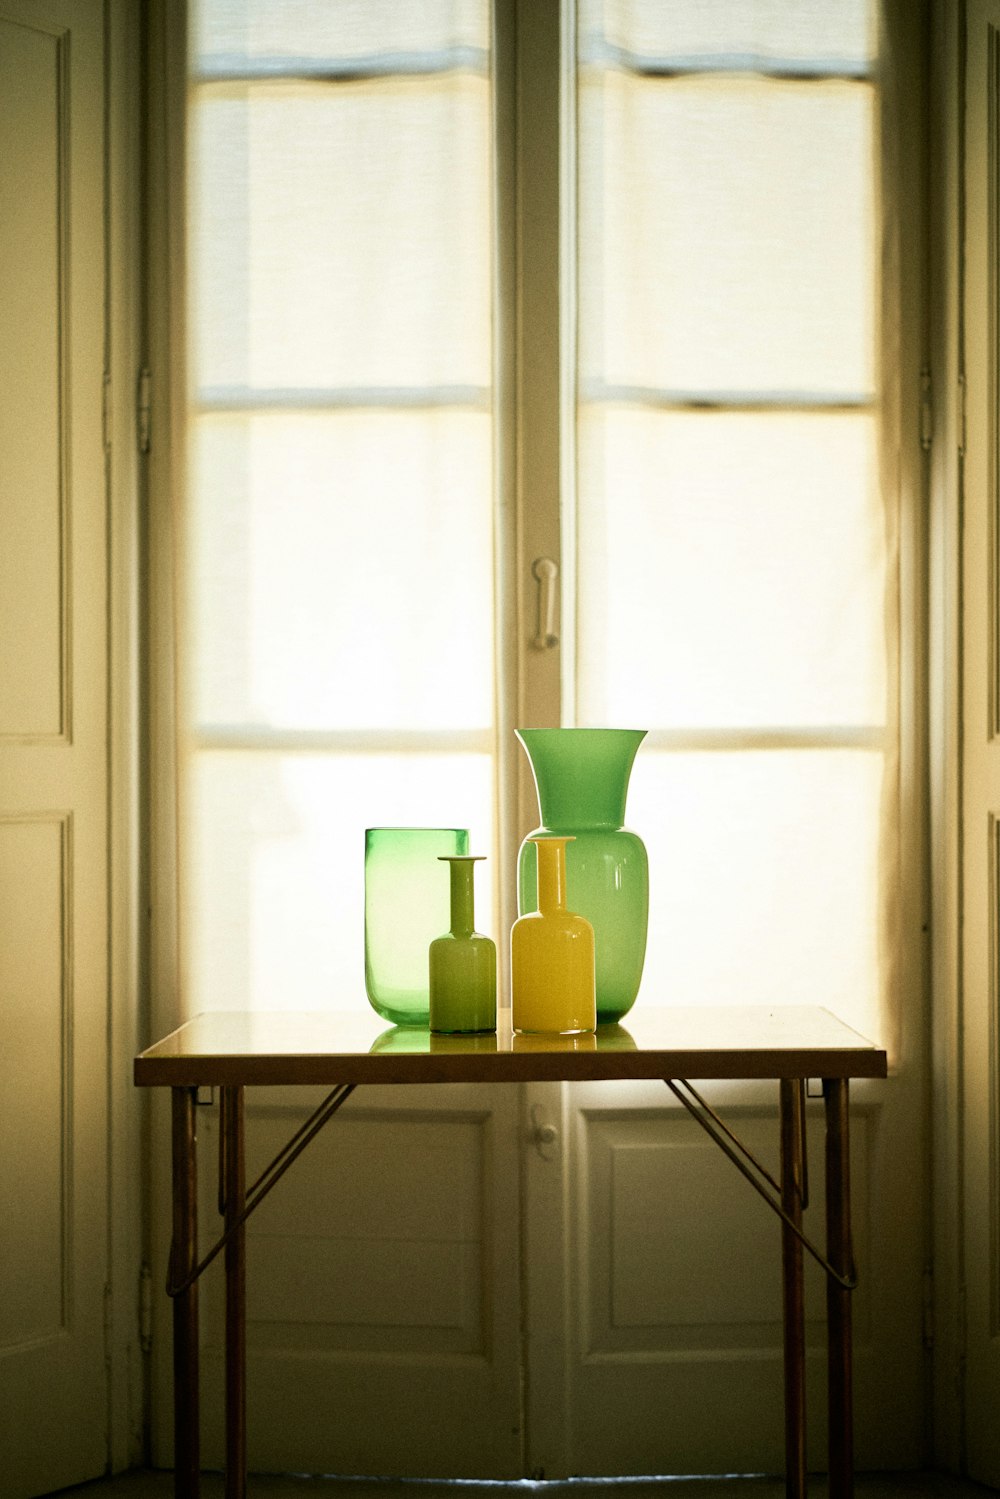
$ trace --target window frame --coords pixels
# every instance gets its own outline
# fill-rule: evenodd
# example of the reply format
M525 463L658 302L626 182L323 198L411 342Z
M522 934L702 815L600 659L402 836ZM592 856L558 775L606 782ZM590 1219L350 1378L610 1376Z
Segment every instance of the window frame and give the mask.
M506 932L516 913L513 883L517 843L537 820L533 782L513 728L573 721L571 682L575 652L573 511L559 498L574 493L575 264L573 250L575 113L571 78L575 48L573 0L495 0L496 264L494 411L497 685L495 757L498 931ZM185 314L183 177L187 44L185 6L173 0L150 0L147 344L155 394L148 514L149 813L152 832L150 973L156 1026L176 1023L183 976L179 969L178 736L175 634L179 621L176 579L170 559L183 545L171 500L184 486L186 393L180 332ZM898 754L900 881L892 895L899 993L924 993L927 954L905 936L923 926L926 888L927 701L925 627L927 553L925 448L921 446L919 392L927 368L924 126L919 109L928 7L922 5L920 26L903 0L883 0L884 26L892 41L883 78L884 108L901 126L881 130L885 198L883 270L898 291L882 299L900 309L892 337L896 376L882 387L899 435L890 482L898 495L900 649ZM538 590L531 563L548 555L560 560L558 648L536 649ZM919 159L920 193L902 191L912 180L913 142ZM895 1051L911 1027L897 1025L890 1046Z

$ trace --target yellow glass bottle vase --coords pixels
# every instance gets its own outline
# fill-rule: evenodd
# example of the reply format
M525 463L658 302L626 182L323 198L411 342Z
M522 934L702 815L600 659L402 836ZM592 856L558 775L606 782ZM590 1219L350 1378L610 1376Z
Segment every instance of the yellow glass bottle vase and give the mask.
M536 846L538 910L521 916L511 928L512 1024L514 1031L574 1034L595 1031L596 1021L594 930L590 922L566 908L566 844L574 840L566 837L540 837L532 840Z

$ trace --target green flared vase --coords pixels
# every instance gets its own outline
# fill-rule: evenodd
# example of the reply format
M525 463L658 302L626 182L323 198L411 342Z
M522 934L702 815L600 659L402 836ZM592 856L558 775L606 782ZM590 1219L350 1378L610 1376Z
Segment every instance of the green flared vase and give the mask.
M634 760L646 730L563 728L517 730L517 735L529 758L537 791L541 823L522 843L518 861L518 905L521 916L537 909L537 866L534 839L550 836L573 838L566 848L567 901L571 909L588 920L595 930L597 1024L619 1021L633 1006L641 983L648 927L648 858L641 837L623 826L629 780Z

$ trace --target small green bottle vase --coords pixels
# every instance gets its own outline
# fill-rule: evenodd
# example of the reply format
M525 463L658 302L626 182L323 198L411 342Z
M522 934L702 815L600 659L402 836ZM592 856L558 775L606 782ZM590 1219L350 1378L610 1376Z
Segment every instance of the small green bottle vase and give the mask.
M619 1021L632 1007L641 983L648 927L648 859L641 837L623 827L630 771L646 730L561 728L517 730L517 736L528 754L537 792L542 825L523 841L518 859L518 904L520 915L536 909L537 872L534 838L558 835L574 839L566 848L567 899L571 909L587 919L594 928L596 952L596 999L598 1024Z
M497 953L492 939L474 930L474 866L483 856L451 855L438 858L450 865L451 930L430 942L428 956L429 978L429 1018L431 1032L450 1034L486 1032L496 1030Z

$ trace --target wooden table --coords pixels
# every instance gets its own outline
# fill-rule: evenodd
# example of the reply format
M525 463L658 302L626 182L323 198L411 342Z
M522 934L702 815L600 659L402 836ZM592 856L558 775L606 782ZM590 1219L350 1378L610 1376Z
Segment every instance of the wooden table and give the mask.
M168 1289L174 1300L175 1493L178 1499L197 1499L200 1490L198 1276L220 1251L226 1256L226 1499L243 1499L246 1487L245 1219L356 1086L371 1084L497 1083L661 1079L781 1218L784 1343L786 1480L789 1497L805 1496L805 1363L803 1252L821 1261L827 1274L829 1487L832 1499L848 1499L853 1490L852 1332L851 1293L856 1282L851 1245L848 1098L849 1078L886 1077L886 1053L822 1008L806 1007L647 1008L640 1005L621 1023L582 1037L512 1035L505 1011L496 1035L434 1036L421 1030L390 1031L371 1013L213 1013L198 1016L135 1058L135 1084L172 1089L173 1234ZM249 1190L245 1187L244 1087L319 1084L333 1091ZM690 1084L690 1079L772 1079L779 1084L781 1180L773 1179ZM221 1192L224 1234L199 1262L197 1250L195 1106L198 1087L221 1088ZM822 1079L826 1129L826 1244L822 1251L802 1236L805 1080Z

